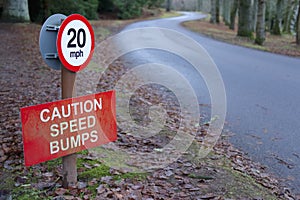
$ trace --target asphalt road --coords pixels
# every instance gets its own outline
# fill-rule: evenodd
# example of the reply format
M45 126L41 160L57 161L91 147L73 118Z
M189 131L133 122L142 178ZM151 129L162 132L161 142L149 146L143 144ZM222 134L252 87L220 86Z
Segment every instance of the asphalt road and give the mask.
M261 163L267 166L269 172L274 174L282 179L283 183L293 189L294 193L300 193L300 125L299 121L300 117L300 59L278 55L236 46L213 40L190 31L180 26L181 22L200 18L204 15L192 13L185 13L184 16L164 19L146 21L135 23L125 28L125 30L147 27L160 27L174 30L192 38L204 47L218 67L224 82L227 99L227 108L226 123L223 133L228 135L228 131L233 133L230 140L237 147L241 149L249 155L253 160ZM150 50L146 52L141 51L136 55L131 56L140 57L136 60L146 59L149 62L159 62L177 68L191 83L194 89L200 92L197 94L200 106L210 104L210 98L204 83L200 76L196 74L186 61L176 58L172 55L164 52ZM161 39L162 42L167 39L162 36Z

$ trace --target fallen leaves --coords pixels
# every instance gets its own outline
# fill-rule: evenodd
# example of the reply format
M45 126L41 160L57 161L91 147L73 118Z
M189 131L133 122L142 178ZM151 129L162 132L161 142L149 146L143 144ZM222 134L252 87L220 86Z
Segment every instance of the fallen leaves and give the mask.
M0 195L11 195L12 191L17 198L27 192L33 196L42 198L51 197L56 200L71 199L128 199L132 200L139 199L151 200L164 199L225 199L226 195L236 198L254 198L242 185L247 184L248 189L258 187L253 183L246 183L235 177L234 171L239 171L252 176L266 188L259 190L261 196L268 197L272 195L269 191L260 191L268 188L275 192L280 193L276 180L264 172L263 167L253 163L242 153L223 141L219 142L214 153L207 158L199 161L192 149L182 155L179 159L160 169L149 169L149 173L143 177L137 176L124 176L129 174L130 170L105 167L105 173L94 174L93 178L87 173L99 168L103 165L100 154L79 155L86 160L97 160L97 163L87 162L82 163L78 170L80 179L75 187L66 189L62 188L62 164L56 164L51 168L49 163L40 164L30 168L23 168L22 153L21 128L19 116L19 111L21 107L60 99L60 73L49 69L42 61L38 51L38 35L40 26L32 24L25 26L6 24L1 24L0 37L2 41L3 47L0 51L1 77L0 102L2 106L0 113L0 163L4 163L0 173L0 177L3 181L0 186ZM151 122L150 107L158 104L167 111L167 123L164 131L147 138L137 137L134 133L130 133L125 130L118 130L118 140L115 144L133 154L139 154L155 152L160 153L166 153L164 146L173 139L181 122L180 107L175 95L165 88L158 85L147 85L136 90L130 101L131 114L138 123L146 125ZM105 76L99 80L98 90L105 90L113 88L118 80L130 69L122 65L122 60L117 60L105 72ZM196 126L197 131L193 132L198 143L205 137L209 122ZM82 73L85 80L89 80L96 74L93 68ZM124 164L137 165L143 161L137 160L129 160ZM242 191L232 193L231 189L235 186ZM94 91L82 89L81 93ZM226 156L232 163L224 162ZM83 83L87 85L91 83L87 82ZM85 173L87 176L80 176Z

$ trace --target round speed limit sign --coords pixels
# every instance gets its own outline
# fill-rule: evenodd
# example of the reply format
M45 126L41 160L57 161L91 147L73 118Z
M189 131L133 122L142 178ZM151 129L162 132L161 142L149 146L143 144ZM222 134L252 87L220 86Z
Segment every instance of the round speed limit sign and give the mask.
M81 15L77 14L72 14L65 19L62 23L59 29L57 37L57 49L59 58L63 65L68 69L73 72L77 72L85 68L88 64L92 57L94 50L94 33L92 28L90 24L86 18Z

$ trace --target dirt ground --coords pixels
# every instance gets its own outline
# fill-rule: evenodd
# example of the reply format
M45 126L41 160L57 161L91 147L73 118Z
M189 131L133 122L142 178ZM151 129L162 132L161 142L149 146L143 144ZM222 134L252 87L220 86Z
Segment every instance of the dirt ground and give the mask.
M48 162L27 168L23 165L21 125L20 116L20 108L27 106L54 101L60 99L60 71L53 70L45 65L40 55L38 40L41 26L36 24L12 24L0 23L0 39L1 43L0 54L1 85L0 94L1 109L0 114L0 176L1 180L0 189L0 198L11 196L15 199L143 199L273 199L293 199L288 189L283 189L277 180L265 172L264 167L251 161L244 154L233 147L224 140L220 140L213 151L207 158L198 160L193 148L199 148L200 140L194 142L192 147L180 158L175 162L162 169L134 173L121 168L115 168L111 166L106 166L104 160L108 150L95 150L78 154L78 164L79 182L76 187L66 189L62 188L62 168L60 159ZM164 135L143 140L127 133L122 130L118 130L118 138L116 145L134 152L150 149L159 149L160 145L157 141L173 136L168 129ZM130 22L103 20L92 22L96 36L97 42L116 32L125 24ZM121 64L117 64L111 67L108 79L112 79L127 68ZM84 72L85 76L99 73L99 69L92 67ZM207 125L201 128L203 134ZM112 80L101 80L106 83Z

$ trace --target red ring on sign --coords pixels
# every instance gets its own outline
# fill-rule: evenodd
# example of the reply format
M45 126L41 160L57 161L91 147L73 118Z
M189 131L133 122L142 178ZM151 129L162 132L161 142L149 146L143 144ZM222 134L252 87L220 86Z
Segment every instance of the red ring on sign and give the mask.
M77 14L73 14L69 16L62 22L62 23L59 29L57 37L57 43L56 41L58 54L60 60L64 67L71 71L76 72L83 70L89 63L91 59L94 52L95 42L94 36L94 32L92 27L88 21L84 16ZM69 63L65 58L63 54L62 49L61 43L62 37L63 32L66 26L73 20L79 20L83 22L87 27L89 31L91 38L91 49L88 57L84 63L78 66L75 66Z

